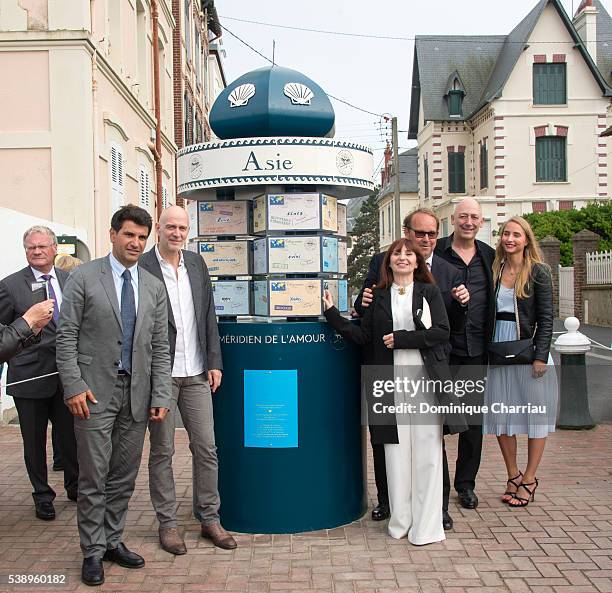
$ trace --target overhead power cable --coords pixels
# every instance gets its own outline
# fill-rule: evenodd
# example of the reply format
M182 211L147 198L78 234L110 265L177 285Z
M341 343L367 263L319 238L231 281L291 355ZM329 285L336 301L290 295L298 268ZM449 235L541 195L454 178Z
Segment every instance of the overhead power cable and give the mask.
M220 23L221 28L244 45L264 59L270 63L274 65L274 61L255 48L247 42L231 31L226 27ZM353 104L345 100L335 96L330 93L326 93L329 97L354 109L381 118L385 117L382 114L376 113Z
M283 29L314 33L347 37L369 38L372 39L415 42L416 37L382 35L337 31L280 24L228 16L219 15L221 19L257 25ZM455 43L463 43L465 39L454 38L443 36L431 36L422 36L421 40ZM529 41L529 45L538 44L546 44L553 43L575 45L575 41L552 40L554 41ZM491 44L489 43L498 44L503 42L499 40L483 39L474 39L474 43ZM512 43L525 44L524 40L511 41L506 38L503 43ZM611 40L600 40L603 42L610 42ZM499 37L506 37L502 35Z

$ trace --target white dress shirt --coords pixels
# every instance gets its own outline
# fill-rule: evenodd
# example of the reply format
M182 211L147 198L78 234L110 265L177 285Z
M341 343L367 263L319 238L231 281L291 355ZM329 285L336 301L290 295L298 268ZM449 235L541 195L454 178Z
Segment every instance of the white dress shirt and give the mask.
M111 252L109 258L113 276L113 279L118 300L119 308L121 308L121 298L123 283L122 273L127 269L129 270L131 277L134 294L136 314L138 311L138 273L137 264L129 268L127 268L116 259Z
M172 377L192 377L201 374L204 370L204 362L198 337L197 321L189 276L185 265L182 251L180 251L180 259L177 271L172 264L164 259L156 245L155 252L158 259L167 291L177 333L174 360L172 371Z
M51 277L50 281L54 291L57 303L58 312L61 306L62 302L62 291L58 281L56 272L53 266L48 273ZM37 282L45 283L45 280L41 277L46 274L32 267L30 268L33 273ZM50 292L47 298L51 298Z

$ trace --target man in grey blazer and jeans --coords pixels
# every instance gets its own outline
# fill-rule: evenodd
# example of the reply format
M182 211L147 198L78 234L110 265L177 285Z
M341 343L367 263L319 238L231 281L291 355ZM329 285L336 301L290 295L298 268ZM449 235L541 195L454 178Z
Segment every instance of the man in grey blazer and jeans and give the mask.
M183 208L172 206L164 210L157 225L159 244L140 258L140 265L164 282L167 291L170 349L172 361L172 403L166 421L160 424L150 423L150 435L149 482L151 499L159 522L159 536L161 548L176 555L187 553L184 541L177 527L177 506L172 464L172 457L174 453L175 417L177 406L189 437L190 446L193 456L193 513L201 525L201 535L222 549L235 549L235 539L220 524L218 511L220 504L217 483L218 466L214 434L212 395L220 385L222 376L221 350L210 278L205 263L199 255L182 249L189 230L188 215Z
M137 264L152 227L151 215L141 208L128 204L112 216L110 235L113 250L109 255L78 267L72 273L65 288L57 338L57 365L64 388L64 400L74 417L80 471L77 507L77 520L83 556L82 581L89 586L104 583L103 559L127 568L141 568L145 561L121 542L127 510L139 468L147 422L163 422L171 399L170 360L168 343L166 294L162 283Z

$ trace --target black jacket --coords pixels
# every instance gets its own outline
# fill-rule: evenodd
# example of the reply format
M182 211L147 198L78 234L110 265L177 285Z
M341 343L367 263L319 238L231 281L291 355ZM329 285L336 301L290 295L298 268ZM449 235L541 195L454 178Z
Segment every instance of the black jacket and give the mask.
M403 330L393 331L393 320L390 289L374 289L373 303L367 308L360 325L343 317L335 306L324 313L327 320L333 328L345 338L364 346L364 361L366 365L374 365L382 367L381 371L391 375L385 379L392 378L394 359L393 353L395 349L419 349L429 378L445 381L452 379L447 360L449 332L449 324L440 290L435 285L415 282L412 303L413 315L416 331ZM396 424L391 425L370 425L372 444L399 443ZM423 299L427 300L430 308L432 324L431 328L425 329L420 319ZM461 417L445 418L451 432L460 432L466 429L465 418ZM439 404L458 403L448 394L437 393ZM383 343L383 336L391 333L394 335L394 349L389 349Z
M190 283L196 318L199 343L206 371L215 369L219 370L223 369L219 334L212 291L212 285L206 264L201 256L190 251L182 250L183 257ZM167 291L162 271L154 247L139 258L139 265L162 281ZM172 367L174 362L177 333L174 316L169 297L168 298L168 334Z
M47 374L56 372L56 323L52 320L42 329L40 341L14 357L10 360L7 378L9 383L15 382ZM20 317L34 304L32 294L32 285L36 280L31 268L28 266L0 281L0 323L8 325ZM57 375L12 386L7 389L7 393L15 397L39 399L52 397L60 386ZM68 277L67 273L56 267L55 273L62 291Z
M493 279L492 270L493 264L495 257L495 250L490 246L480 240L476 240L476 244L483 261L487 284L488 292L488 297L487 320L493 320L495 313L495 284ZM453 233L450 236L439 239L436 245L435 254L445 259L446 262L453 265L446 257L448 247L452 244ZM494 324L487 323L485 329L486 343L490 342L493 335ZM469 315L469 306L462 310L464 316ZM453 332L456 331L453 324Z
M547 362L553 333L553 290L551 273L547 265L541 264L534 264L526 289L528 297L521 299L515 298L515 312L518 316L520 334L518 339L527 339L533 337L535 349L535 359ZM496 294L499 287L499 280L496 284Z
M20 317L8 326L0 324L0 364L5 362L20 352L24 348L34 343L40 334L35 335L26 321Z
M462 283L460 274L456 268L438 255L434 254L432 259L431 272L438 287L442 295L452 332L462 331L465 317L465 312L466 308L461 306L452 296L451 290ZM380 279L380 272L386 252L382 252L373 256L370 261L368 272L360 292L355 302L354 307L360 317L363 317L367 308L362 306L362 298L365 288L370 288L378 283Z

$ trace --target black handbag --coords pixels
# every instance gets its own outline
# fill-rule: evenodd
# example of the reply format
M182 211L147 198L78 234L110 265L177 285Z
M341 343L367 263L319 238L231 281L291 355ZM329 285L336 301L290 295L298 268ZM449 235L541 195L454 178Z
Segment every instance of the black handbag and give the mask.
M535 348L532 337L530 338L510 341L496 342L490 342L487 346L489 364L493 366L518 365L531 365L535 359ZM513 314L499 311L496 315L496 319L500 320L512 321L517 323L517 333L519 333L518 320ZM496 288L495 295L496 303L503 270L502 266Z
M502 342L490 342L487 347L489 359L489 364L493 366L500 366L522 364L532 364L535 358L535 348L532 337L527 339Z

